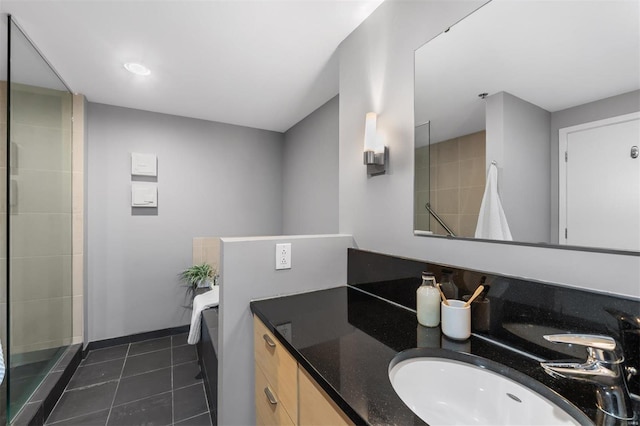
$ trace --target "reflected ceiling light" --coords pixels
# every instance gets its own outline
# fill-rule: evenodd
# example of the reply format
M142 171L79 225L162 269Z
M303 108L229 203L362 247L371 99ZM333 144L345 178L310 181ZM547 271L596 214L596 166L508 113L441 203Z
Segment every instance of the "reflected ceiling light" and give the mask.
M128 63L125 63L124 66L125 69L134 74L142 76L147 76L151 74L151 73L150 69L141 64L132 62Z

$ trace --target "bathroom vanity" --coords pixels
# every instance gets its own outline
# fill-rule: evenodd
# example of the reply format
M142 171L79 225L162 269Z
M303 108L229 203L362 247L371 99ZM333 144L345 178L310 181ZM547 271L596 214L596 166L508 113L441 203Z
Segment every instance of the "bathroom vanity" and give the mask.
M632 311L637 317L639 305L637 301L470 271L454 270L461 289L470 277L473 282L483 276L492 286L488 296L492 304L490 330L475 331L467 341L453 341L441 334L439 328L427 328L418 324L415 313L415 289L420 283L420 274L413 274L412 268L433 271L438 276L440 266L349 249L349 286L253 302L256 367L256 408L258 423L314 424L305 414L314 404L307 396L307 388L312 389L325 408L314 408L323 414L329 410L341 424L425 424L398 396L389 378L389 368L414 350L434 351L452 358L469 355L500 364L517 375L517 381L530 388L545 389L545 397L571 415L578 424L607 423L598 407L593 384L549 376L540 365L540 361L566 359L585 360L586 348L554 344L543 339L543 334L574 333L608 334L620 341L625 338L624 331L616 330L621 320L609 312ZM264 416L276 412L274 405L284 409L287 422ZM637 392L637 382L633 379L629 382L632 392ZM603 309L612 320L602 320L600 313ZM580 305L592 320L583 320ZM495 395L495 405L499 406L502 395ZM276 362L277 366L269 373L269 362ZM629 352L629 362L636 363L635 355ZM271 344L275 345L272 355L268 352ZM376 281L370 274L382 279ZM392 279L393 275L406 277ZM295 400L297 389L300 399Z
M310 375L304 367L299 364L292 354L263 322L254 315L255 375L256 412L257 424L272 424L287 425L327 423L334 425L348 425L353 423Z

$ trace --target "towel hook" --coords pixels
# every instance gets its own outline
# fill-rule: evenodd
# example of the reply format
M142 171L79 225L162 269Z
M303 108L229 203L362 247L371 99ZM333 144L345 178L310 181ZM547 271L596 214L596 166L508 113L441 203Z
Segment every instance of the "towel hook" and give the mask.
M494 165L498 166L496 165L498 164L496 160L492 160L491 164Z

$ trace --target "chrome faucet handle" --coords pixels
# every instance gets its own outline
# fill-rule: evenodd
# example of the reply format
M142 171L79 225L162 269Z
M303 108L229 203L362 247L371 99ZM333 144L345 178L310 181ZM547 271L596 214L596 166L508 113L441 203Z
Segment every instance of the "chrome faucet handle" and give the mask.
M623 362L624 358L622 348L614 339L608 336L583 334L557 334L542 336L549 342L583 346L587 349L588 357L585 363L569 362L542 362L541 365L547 373L553 376L596 383L596 396L597 406L605 413L615 418L613 424L628 424L618 422L617 420L631 420L635 422L636 417L625 378Z
M543 338L552 343L561 343L586 347L589 356L592 360L609 364L618 364L624 362L624 355L621 346L612 338L608 336L583 334L557 334L553 335L544 335Z

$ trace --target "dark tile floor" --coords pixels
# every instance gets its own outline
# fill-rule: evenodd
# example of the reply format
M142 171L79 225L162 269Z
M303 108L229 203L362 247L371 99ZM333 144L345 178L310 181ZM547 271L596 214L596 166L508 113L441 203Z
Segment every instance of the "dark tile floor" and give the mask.
M186 344L187 334L155 339L90 351L76 371L60 399L47 420L46 425L160 425L190 426L211 425L208 405L197 359L196 346Z

